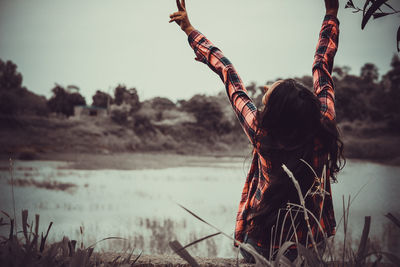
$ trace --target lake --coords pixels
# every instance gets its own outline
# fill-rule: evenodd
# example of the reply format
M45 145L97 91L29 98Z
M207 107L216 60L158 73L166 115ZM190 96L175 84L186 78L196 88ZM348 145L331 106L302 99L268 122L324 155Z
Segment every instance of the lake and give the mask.
M208 160L191 162L184 167L140 170L80 170L70 169L67 162L34 161L26 162L20 161L14 162L13 175L17 184L14 188L15 204L19 228L22 209L28 209L30 221L34 220L34 214L40 214L40 231L46 232L49 222L54 222L48 239L53 242L61 240L64 235L83 243L87 246L106 237L123 237L127 240L104 241L95 246L97 250L115 250L120 251L130 248L136 248L147 254L173 253L168 246L168 241L177 240L184 245L202 237L215 233L216 231L195 218L178 206L178 202L229 235L233 236L236 213L243 185L250 163L250 159L234 158L206 158ZM372 216L371 234L376 239L386 239L394 236L398 237L399 233L384 215L390 212L399 215L400 209L400 167L390 166L360 161L348 160L346 167L338 177L339 182L332 186L337 223L343 213L342 206L342 195L347 201L349 194L353 198L359 190L364 187L351 205L349 227L354 241L361 235L365 216ZM188 250L192 255L211 257L236 257L236 252L230 239L220 235L199 243ZM8 162L1 162L0 175L0 209L13 216L12 194ZM339 225L337 239L342 239L343 225ZM0 234L5 235L8 229L2 227Z

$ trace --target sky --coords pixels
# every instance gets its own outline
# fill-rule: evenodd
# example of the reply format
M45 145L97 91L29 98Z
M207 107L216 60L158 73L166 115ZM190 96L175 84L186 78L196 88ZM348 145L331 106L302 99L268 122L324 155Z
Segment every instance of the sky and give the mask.
M77 85L89 104L94 93L99 90L111 93L118 84L137 89L141 100L158 96L167 97L172 100L187 99L196 94L214 95L224 89L222 82L207 66L194 60L195 55L188 44L186 34L174 23L168 24L170 14L176 11L176 0L67 0L0 0L0 59L10 60L17 64L18 70L23 76L23 85L35 93L49 97L55 83L65 86ZM187 0L186 4L191 24L222 50L234 65L245 84L256 83L260 85L277 78L286 78L311 74L311 66L324 11L324 0ZM340 22L340 35L339 48L335 61L335 66L350 66L352 74L359 74L361 67L368 62L376 64L381 75L389 71L391 59L396 52L396 34L400 21L396 14L368 22L365 30L361 31L362 13L354 14L348 9L343 9L346 1L340 0L339 18ZM396 9L400 9L400 1L388 0ZM363 6L363 0L353 0L356 5Z

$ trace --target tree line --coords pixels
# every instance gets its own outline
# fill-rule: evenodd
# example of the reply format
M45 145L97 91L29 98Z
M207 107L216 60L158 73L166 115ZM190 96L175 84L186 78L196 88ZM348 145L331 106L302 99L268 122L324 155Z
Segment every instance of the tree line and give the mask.
M174 102L166 98L158 97L144 101L140 101L137 90L121 84L114 88L112 95L100 90L93 95L91 105L109 109L111 119L116 123L123 125L130 126L138 132L147 132L166 131L170 125L183 124L197 132L197 134L207 136L214 133L219 135L229 133L239 128L224 91L212 97L200 94L194 96L187 100L181 100ZM338 122L359 120L369 123L384 123L388 131L400 132L400 60L398 56L394 55L391 62L391 67L389 71L380 77L378 68L373 63L366 63L361 69L359 75L350 74L350 67L335 67L333 71L333 77L336 89L336 96L337 118ZM17 65L10 61L5 62L0 59L0 115L15 116L29 115L46 116L53 113L66 117L74 116L74 106L87 104L78 87L72 85L65 87L57 84L51 89L52 95L49 99L35 94L22 86L23 77L17 70ZM246 87L257 107L262 108L261 100L263 93L263 87L252 83ZM307 76L295 78L312 89L312 76Z

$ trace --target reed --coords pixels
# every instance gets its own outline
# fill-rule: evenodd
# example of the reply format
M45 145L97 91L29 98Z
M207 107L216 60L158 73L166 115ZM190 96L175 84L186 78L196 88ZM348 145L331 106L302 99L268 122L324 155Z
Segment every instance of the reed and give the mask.
M363 230L357 250L354 252L351 246L347 247L346 243L348 231L348 220L350 212L350 206L352 202L349 197L346 205L343 195L343 224L344 237L341 256L342 257L334 256L330 244L333 238L328 239L325 235L320 243L316 244L310 225L310 220L314 220L323 234L324 232L318 218L310 211L305 206L305 202L299 185L293 174L284 164L282 167L292 180L297 190L300 200L300 204L288 203L288 207L286 211L283 224L288 217L291 221L293 233L290 238L283 239L282 231L279 242L280 246L279 250L275 253L270 252L270 256L267 260L255 250L255 248L248 244L239 242L212 224L182 205L177 204L182 208L200 221L206 224L217 231L217 233L209 235L183 246L176 240L170 242L170 246L175 252L192 266L198 266L198 264L186 249L193 245L218 235L222 235L232 240L238 245L236 266L239 266L239 250L242 249L251 254L254 258L257 266L270 266L274 267L283 266L309 266L313 267L326 266L385 266L391 266L390 263L396 266L400 266L400 258L392 253L387 252L374 249L369 238L369 234L371 222L371 216L365 217L365 221L363 226ZM296 234L296 226L294 223L296 216L302 212L308 229L308 235L311 240L311 247L299 243ZM295 245L297 252L297 257L292 263L285 255L286 250ZM400 229L400 220L390 213L385 216ZM280 225L274 225L271 235L274 243ZM380 262L385 257L389 263L384 265ZM296 208L298 208L294 217L292 211ZM323 187L318 189L325 195ZM309 190L306 195L312 192ZM369 264L366 263L370 260Z
M108 237L96 242L88 247L84 246L83 242L80 242L80 246L77 246L77 241L64 236L62 240L56 243L48 244L47 239L53 223L50 223L45 234L42 232L39 236L39 220L40 216L36 214L34 222L28 223L28 210L22 210L22 231L14 231L14 219L3 211L0 212L9 219L9 223L4 222L3 218L0 219L0 227L9 226L9 233L8 237L4 236L0 236L0 266L22 266L26 267L35 266L45 267L72 266L82 266L86 267L97 266L104 266L108 267L115 266L133 266L138 260L141 255L141 251L133 260L132 258L134 250L125 253L116 257L110 261L105 261L94 252L94 248L97 243L113 239L124 239L117 237ZM83 230L80 231L83 235Z
M84 247L83 240L84 228L80 227L81 238L80 247L77 246L77 241L64 236L61 241L50 244L47 242L49 233L52 227L53 221L48 225L46 233L39 234L39 226L40 216L36 213L35 220L29 223L28 210L22 210L21 219L22 230L18 231L16 220L14 191L13 162L10 158L10 170L12 194L13 210L14 214L11 217L7 212L0 210L2 217L0 217L0 227L9 227L9 232L8 236L4 236L0 235L0 266L46 267L71 266L82 266L86 267L97 266L103 266L107 267L114 266L133 266L138 260L142 252L140 252L133 260L132 257L135 249L118 256L110 261L105 261L94 252L95 245L106 240L125 239L118 237L108 237L96 242L88 247Z

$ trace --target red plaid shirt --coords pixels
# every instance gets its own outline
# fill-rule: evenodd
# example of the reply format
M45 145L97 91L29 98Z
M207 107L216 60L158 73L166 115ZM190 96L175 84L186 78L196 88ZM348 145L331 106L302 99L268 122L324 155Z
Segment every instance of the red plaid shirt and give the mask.
M257 131L256 120L257 109L250 98L240 77L231 63L218 48L213 45L208 39L198 31L194 31L188 36L189 43L195 52L197 60L206 64L219 75L225 85L227 94L234 110L247 136L255 148L259 147L255 140L255 136ZM334 87L331 75L334 57L337 51L339 30L339 22L335 16L325 16L320 33L312 69L314 85L314 91L321 103L321 113L330 120L335 120L334 95ZM269 171L271 167L270 161L263 156L254 148L252 163L242 193L236 220L235 239L241 242L244 241L246 226L251 222L248 215L250 209L258 205L269 184ZM336 224L332 202L329 172L326 172L326 180L320 179L321 186L328 193L323 196L315 194L312 198L317 207L323 207L319 222L327 236L334 235ZM312 165L317 174L322 176L323 169L328 159L328 155L321 152L321 146L316 140ZM299 243L307 244L307 229L300 228L296 230ZM267 247L271 238L261 236L256 241L260 247ZM315 237L319 231L317 224L311 222L312 231ZM273 246L278 247L279 243Z

